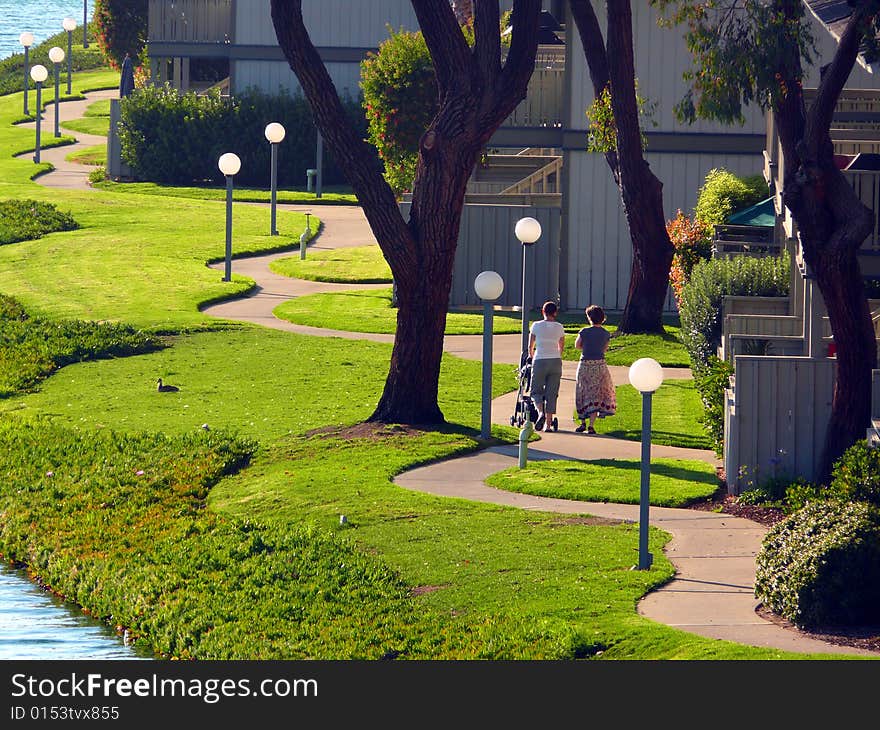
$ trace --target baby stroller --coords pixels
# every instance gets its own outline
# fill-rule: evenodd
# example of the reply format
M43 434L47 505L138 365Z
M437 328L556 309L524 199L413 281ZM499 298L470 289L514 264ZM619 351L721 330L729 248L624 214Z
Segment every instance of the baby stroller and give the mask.
M514 412L510 419L510 424L520 428L525 424L527 420L534 424L538 418L538 412L529 393L531 385L532 365L532 358L526 357L516 372L516 376L518 381L518 389L516 403Z

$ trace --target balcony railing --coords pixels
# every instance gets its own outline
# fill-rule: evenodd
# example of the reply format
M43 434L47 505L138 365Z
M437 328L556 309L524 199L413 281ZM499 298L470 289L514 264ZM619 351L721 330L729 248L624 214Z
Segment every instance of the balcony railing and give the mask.
M535 60L535 70L530 80L526 97L502 125L506 127L563 127L565 72L565 46L540 46Z
M234 0L149 0L148 40L152 43L161 42L232 43Z

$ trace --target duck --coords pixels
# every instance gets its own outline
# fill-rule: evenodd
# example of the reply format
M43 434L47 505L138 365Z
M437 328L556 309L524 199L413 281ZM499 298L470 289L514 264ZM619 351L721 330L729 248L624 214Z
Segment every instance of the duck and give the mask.
M162 378L157 378L157 391L162 392L176 392L180 390L177 386L163 384Z

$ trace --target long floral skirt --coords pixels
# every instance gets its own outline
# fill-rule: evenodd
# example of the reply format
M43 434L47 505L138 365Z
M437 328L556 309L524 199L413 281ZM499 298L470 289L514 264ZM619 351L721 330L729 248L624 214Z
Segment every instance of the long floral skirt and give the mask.
M575 403L577 413L580 420L585 420L593 413L597 413L599 417L613 416L616 412L616 393L610 372L604 359L596 360L581 360L578 365L577 372Z

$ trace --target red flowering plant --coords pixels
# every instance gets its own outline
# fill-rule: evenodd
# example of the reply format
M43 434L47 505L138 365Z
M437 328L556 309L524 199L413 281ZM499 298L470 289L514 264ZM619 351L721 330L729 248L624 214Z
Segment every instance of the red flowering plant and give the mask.
M711 242L710 227L695 218L689 218L679 208L675 218L667 222L666 226L668 234L675 250L670 273L670 280L677 303L680 305L683 287L695 265L701 260L711 258Z

